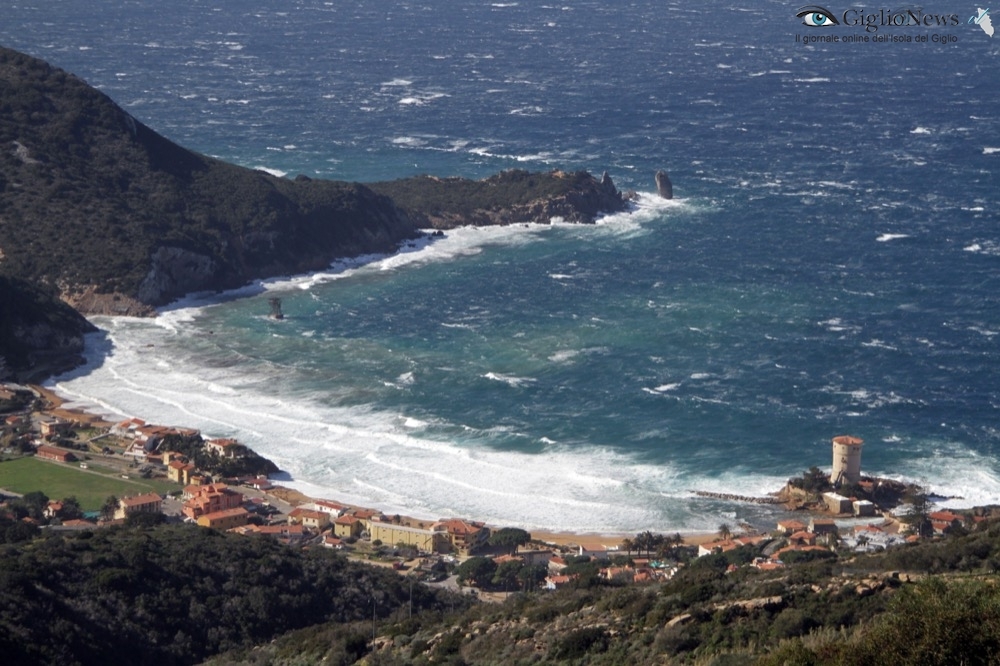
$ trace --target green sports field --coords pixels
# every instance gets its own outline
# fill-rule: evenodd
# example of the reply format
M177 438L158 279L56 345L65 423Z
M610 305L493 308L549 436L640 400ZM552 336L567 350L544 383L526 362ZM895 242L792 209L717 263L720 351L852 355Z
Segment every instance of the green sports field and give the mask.
M75 496L84 511L99 510L109 495L124 497L154 491L160 494L179 489L177 485L164 480L122 479L109 469L102 469L91 463L88 470L81 469L77 463L68 464L52 462L26 457L0 462L0 487L19 494L40 491L51 499L62 499L69 496Z

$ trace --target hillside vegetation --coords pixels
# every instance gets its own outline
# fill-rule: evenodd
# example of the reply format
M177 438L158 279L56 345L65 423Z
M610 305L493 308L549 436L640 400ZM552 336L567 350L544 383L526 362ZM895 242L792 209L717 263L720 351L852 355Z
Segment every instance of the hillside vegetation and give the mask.
M424 227L443 229L464 225L496 225L535 222L547 223L553 218L560 218L566 222L593 223L600 213L617 212L626 209L625 200L607 174L599 181L585 171L566 173L558 171L542 174L519 170L509 170L482 180L421 176L371 184L372 189L390 197Z
M594 576L598 567L576 562L577 582L556 592L515 593L504 603L480 602L413 583L393 571L352 562L321 547L301 551L261 538L231 535L187 525L145 526L142 522L66 535L42 533L13 516L0 517L0 573L0 648L5 664L193 663L278 665L343 664L590 664L813 665L1000 664L1000 593L995 576L1000 557L1000 524L984 525L972 533L869 555L805 562L769 572L731 565L746 563L756 554L751 547L695 559L668 582L650 585L614 584Z
M588 174L533 174L517 171L480 181L423 177L374 186L301 177L291 180L228 164L180 147L133 118L103 94L71 74L13 50L0 48L0 273L50 286L81 311L138 315L191 291L231 288L257 278L323 269L337 258L393 250L420 227L546 221L555 215L570 221L592 221L599 210L623 210L625 203L609 178L599 182Z
M603 664L690 664L725 666L939 665L1000 663L1000 593L995 576L1000 550L1000 526L994 525L971 534L933 543L914 544L880 554L798 564L767 573L747 566L731 572L728 565L748 561L754 554L751 548L698 558L667 583L646 586L616 585L583 574L575 585L553 592L516 593L504 604L483 603L441 620L435 614L380 622L378 648L361 663L376 665L431 664ZM322 646L335 644L343 625L327 625L296 631L250 653L241 650L212 660L213 664L299 665L344 662Z
M187 525L151 527L127 526L101 529L68 536L44 536L0 547L0 651L4 665L75 664L192 664L221 651L264 642L287 631L331 621L350 628L352 622L368 621L369 637L372 618L385 618L410 606L410 592L403 579L391 571L350 562L325 548L300 552L263 537L236 536ZM434 613L465 602L422 587L413 587L413 611ZM342 648L355 659L366 651L367 640L364 631L345 630Z
M159 305L190 290L238 286L249 279L326 267L334 257L394 249L400 240L414 235L414 224L388 199L359 184L307 180L293 181L229 164L189 151L158 135L80 79L27 55L0 47L0 273L54 286L85 310L124 312L137 304ZM128 300L80 299L83 294L119 294Z
M17 379L31 379L33 375L56 371L75 365L83 349L83 334L96 329L77 312L51 294L22 280L0 275L0 381L8 376Z

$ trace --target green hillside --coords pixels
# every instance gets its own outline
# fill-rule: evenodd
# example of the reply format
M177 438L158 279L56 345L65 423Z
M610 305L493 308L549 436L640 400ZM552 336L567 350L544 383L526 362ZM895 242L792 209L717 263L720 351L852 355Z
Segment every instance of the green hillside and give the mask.
M65 295L114 293L151 305L162 304L191 290L238 286L250 279L322 268L338 257L391 249L414 233L413 223L388 199L359 184L303 179L294 181L231 165L181 148L134 119L103 94L76 77L29 56L0 47L0 273L54 286ZM77 302L82 309L115 312L117 308L104 298Z
M26 380L36 373L43 374L75 366L83 347L83 334L96 329L81 315L49 293L22 280L0 275L0 379L7 375Z

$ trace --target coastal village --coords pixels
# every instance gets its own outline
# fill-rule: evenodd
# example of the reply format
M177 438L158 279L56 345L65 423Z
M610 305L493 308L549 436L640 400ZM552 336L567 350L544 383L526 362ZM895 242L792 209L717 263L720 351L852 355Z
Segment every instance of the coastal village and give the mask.
M577 535L556 532L531 535L517 528L496 528L475 520L450 517L432 521L385 514L377 510L308 496L273 483L265 474L232 473L262 468L254 453L232 438L203 438L197 430L150 424L134 417L114 424L79 410L63 409L59 398L42 387L0 383L0 446L4 465L27 456L81 475L98 474L124 482L157 482L157 489L126 491L108 497L99 511L83 511L75 497L46 499L36 515L24 515L23 502L35 488L19 494L0 488L0 512L47 530L85 530L133 521L188 522L206 528L271 538L294 548L333 548L353 558L394 569L415 579L489 590L536 587L555 589L573 582L584 571L623 585L667 580L691 558L752 552L752 556L732 557L728 568L752 567L767 571L839 553L872 551L969 529L992 517L990 511L931 511L927 502L906 495L913 489L886 479L875 479L861 475L862 440L848 435L832 438L832 471L828 474L814 467L769 498L753 498L696 493L721 499L783 505L794 518L781 519L768 531L720 526L717 534L681 536L640 533L634 537Z

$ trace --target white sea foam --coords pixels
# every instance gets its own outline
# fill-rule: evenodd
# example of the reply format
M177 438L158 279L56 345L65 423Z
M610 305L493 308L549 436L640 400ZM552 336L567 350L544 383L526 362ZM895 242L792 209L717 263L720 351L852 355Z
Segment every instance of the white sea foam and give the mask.
M258 166L254 168L274 176L281 178L285 177L287 174L287 172L280 170L263 166Z
M517 435L506 428L467 431L474 440L464 445L420 435L430 426L425 419L375 411L363 406L349 409L326 406L305 397L289 400L275 390L283 370L260 365L207 367L177 350L190 348L197 340L190 328L151 321L96 318L115 351L111 355L102 347L101 334L88 337L89 372L56 379L51 386L74 401L115 417L139 415L151 422L194 426L211 436L235 436L279 464L292 478L284 483L315 496L336 498L427 518L461 515L532 528L557 526L584 531L693 530L714 529L714 509L689 507L686 491L689 487L706 490L740 487L748 494L776 488L777 478L751 476L723 481L685 477L668 465L645 465L601 446L565 447L543 437L544 452L529 454L497 450L476 443L498 434ZM517 387L534 382L529 378L489 372L487 378ZM396 379L405 383L408 372Z
M963 248L964 251L974 253L992 256L1000 256L1000 242L984 240L982 241L975 242Z
M883 233L876 238L876 242L886 242L899 239L911 237L907 234L901 234Z
M529 377L520 377L499 373L490 372L482 375L484 378L504 383L514 387L520 387L534 383L536 380Z
M983 147L983 155L989 155L993 154L1000 153L1000 147Z
M912 134L923 135L927 135L932 133L930 129L928 128L918 126L909 132Z
M644 391L648 393L657 395L673 391L681 386L680 381L675 383L666 384L651 388L643 388L643 392Z

